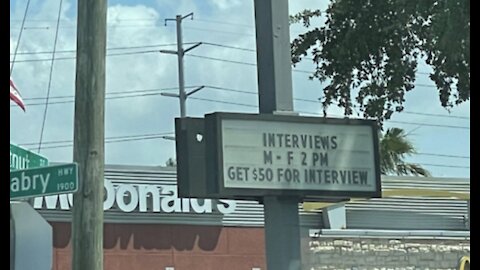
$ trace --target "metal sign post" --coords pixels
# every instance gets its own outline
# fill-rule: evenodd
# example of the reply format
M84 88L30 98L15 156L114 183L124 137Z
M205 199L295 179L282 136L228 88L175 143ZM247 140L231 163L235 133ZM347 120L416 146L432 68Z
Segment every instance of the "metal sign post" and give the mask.
M268 114L281 113L293 113L293 102L291 70L291 61L289 27L288 0L254 0L256 33L258 90L259 94L259 112ZM266 253L267 264L268 270L296 270L301 269L299 215L298 206L299 200L294 197L284 197L270 196L264 197Z

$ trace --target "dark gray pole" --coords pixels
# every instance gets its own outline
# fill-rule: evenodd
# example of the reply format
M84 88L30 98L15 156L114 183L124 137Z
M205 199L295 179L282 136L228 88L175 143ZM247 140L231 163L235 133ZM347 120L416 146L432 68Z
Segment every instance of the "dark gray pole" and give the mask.
M72 270L103 270L103 210L104 188L104 137L105 73L107 0L78 0L77 47L75 93L74 147L74 161L78 163L79 169L79 190L74 195L72 230L72 246L73 250L72 263Z
M179 89L180 111L180 115L183 119L186 115L186 110L185 106L186 96L184 86L184 73L183 59L184 55L183 46L182 29L181 25L182 19L183 19L181 15L177 15L176 17L177 39L177 43L178 65L178 69Z
M264 114L294 114L293 107L291 68L291 60L289 30L288 0L254 0L256 29L259 105L259 113ZM299 213L298 208L299 199L295 197L268 196L263 198L265 217L265 235L267 266L267 270L301 270Z
M292 82L291 73L291 59L289 29L288 0L254 0L256 29L257 66L259 101L259 113L293 112Z

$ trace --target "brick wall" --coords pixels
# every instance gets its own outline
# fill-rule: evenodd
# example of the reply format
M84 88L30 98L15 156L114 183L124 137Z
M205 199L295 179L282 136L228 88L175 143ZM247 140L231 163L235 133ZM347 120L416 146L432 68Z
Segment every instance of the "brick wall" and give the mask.
M470 255L470 240L436 240L432 239L426 240L399 239L395 240L389 239L374 238L339 239L323 237L315 241L309 241L309 246L303 256L304 269L313 270L333 269L340 270L362 270L366 269L385 270L411 270L424 269L437 270L458 269L458 262L461 257L465 255Z
M250 270L254 268L265 270L264 239L263 228L237 228L233 227L145 224L104 224L104 270L163 270L167 269L182 270ZM71 270L71 228L69 223L51 222L53 229L53 270Z

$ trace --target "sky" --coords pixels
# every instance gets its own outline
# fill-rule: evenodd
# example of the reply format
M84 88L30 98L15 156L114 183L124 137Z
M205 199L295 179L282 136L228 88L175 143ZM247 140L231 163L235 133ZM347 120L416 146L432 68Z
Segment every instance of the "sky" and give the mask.
M188 117L201 117L215 111L249 113L258 113L254 15L253 0L160 0L142 1L108 0L106 77L105 164L146 165L163 165L171 157L175 158L175 142L161 137L174 135L174 118L180 115L178 99L160 95L161 92L178 93L178 69L176 55L159 53L159 50L176 50L176 29L174 20L165 24L165 19L193 12L193 19L185 19L182 24L184 49L200 42L204 43L190 51L184 58L185 84L188 91L200 86L206 87L188 98L186 106ZM41 141L40 153L53 162L71 162L73 158L73 135L75 76L76 16L76 0L31 0L19 43L20 30L28 0L10 0L10 66L14 58L12 77L26 103L26 113L11 101L10 114L10 141L37 152ZM409 162L417 163L429 170L434 177L470 177L470 101L466 102L448 111L441 107L435 87L428 77L429 67L420 62L415 89L406 94L405 111L396 114L385 124L385 128L398 127L405 130L419 153L405 159ZM322 116L322 107L318 101L322 96L322 83L307 78L314 67L308 59L298 64L292 71L294 110L305 116ZM289 11L291 15L306 9L326 9L329 1L307 0L290 0ZM296 23L289 28L291 40L306 29ZM328 117L342 117L342 109L333 107L328 110ZM61 8L58 32L56 28L60 4ZM311 25L319 25L322 21L321 17ZM55 46L55 61L51 64ZM18 52L14 55L18 43Z

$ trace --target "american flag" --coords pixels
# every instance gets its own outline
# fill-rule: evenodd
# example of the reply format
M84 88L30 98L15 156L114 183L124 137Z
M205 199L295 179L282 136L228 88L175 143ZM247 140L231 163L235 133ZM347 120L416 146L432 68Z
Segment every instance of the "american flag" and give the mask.
M11 78L10 79L10 99L14 101L17 105L21 107L24 112L25 110L25 106L22 98L18 90L13 82Z

